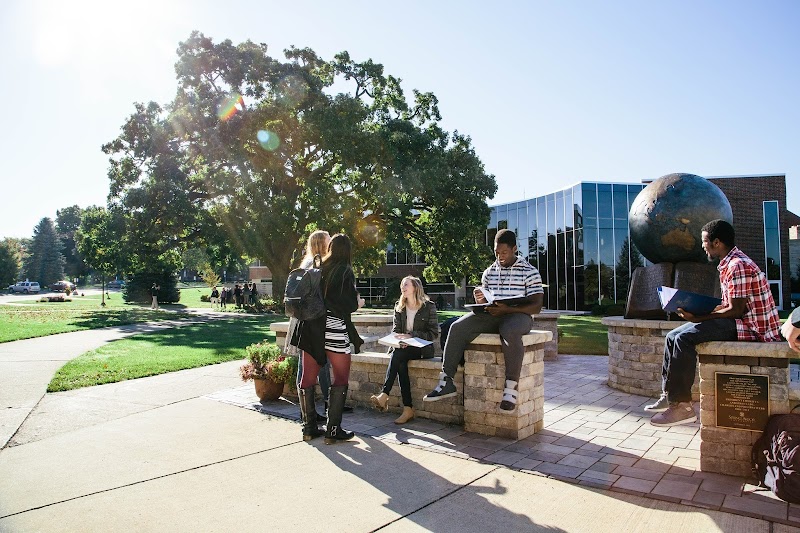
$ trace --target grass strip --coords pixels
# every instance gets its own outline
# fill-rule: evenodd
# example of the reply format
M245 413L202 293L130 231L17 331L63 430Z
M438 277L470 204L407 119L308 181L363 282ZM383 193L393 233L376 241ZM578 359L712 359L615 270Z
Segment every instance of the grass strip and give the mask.
M276 337L268 328L272 322L286 319L280 315L264 315L251 317L240 316L230 320L217 320L133 336L110 343L100 348L88 352L70 361L58 371L48 386L48 392L63 391L132 379L241 359L245 358L245 347L252 343Z

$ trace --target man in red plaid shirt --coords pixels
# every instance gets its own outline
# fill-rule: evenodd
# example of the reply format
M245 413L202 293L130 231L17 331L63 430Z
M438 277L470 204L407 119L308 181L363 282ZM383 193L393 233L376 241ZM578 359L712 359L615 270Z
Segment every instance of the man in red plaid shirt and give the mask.
M696 373L697 356L696 345L703 342L736 340L769 342L781 340L779 316L765 275L752 260L735 246L735 232L731 224L722 220L714 220L702 227L702 246L710 260L721 260L718 267L722 292L722 303L707 315L695 315L680 308L677 314L688 322L668 333L665 340L664 361L662 369L662 395L658 401L645 407L646 411L658 413L649 421L652 425L661 427L692 423L697 419L691 401L691 389Z

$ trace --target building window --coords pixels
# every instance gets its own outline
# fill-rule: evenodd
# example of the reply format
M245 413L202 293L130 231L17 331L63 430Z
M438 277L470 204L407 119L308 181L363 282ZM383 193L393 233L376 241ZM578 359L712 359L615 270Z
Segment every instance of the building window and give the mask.
M763 201L764 234L766 267L765 272L776 303L780 308L782 300L781 248L779 214L779 207L777 201Z

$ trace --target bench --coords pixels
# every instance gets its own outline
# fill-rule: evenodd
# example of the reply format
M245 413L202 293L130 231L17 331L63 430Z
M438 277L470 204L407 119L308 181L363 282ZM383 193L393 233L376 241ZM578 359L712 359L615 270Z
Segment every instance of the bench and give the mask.
M518 440L528 437L543 428L544 404L544 345L552 339L552 332L533 330L522 338L525 351L519 385L519 396L517 408L509 413L500 411L499 407L505 382L505 369L499 334L481 334L466 347L464 367L459 369L454 379L459 394L455 398L432 402L423 402L422 397L437 386L441 367L441 357L409 362L409 374L416 417L464 426L466 431ZM350 402L367 407L371 406L370 396L381 391L390 356L384 353L367 352L352 355L349 391ZM399 385L395 384L390 397L390 410L400 412L402 408Z
M701 429L700 470L707 472L713 472L749 478L752 474L750 453L753 444L761 436L762 431L717 427L715 374L719 372L737 374L748 374L765 375L769 377L768 403L770 415L787 413L800 403L799 391L791 388L789 363L797 354L791 350L785 342L773 342L769 343L733 341L700 343L697 348L699 364L700 418Z
M460 367L454 379L459 393L457 397L434 402L423 402L422 397L436 387L441 369L441 351L438 341L434 343L436 349L434 358L409 362L409 373L416 417L452 424L463 425L466 431L518 440L528 437L543 428L544 406L544 362L549 352L552 359L557 353L557 320L560 313L544 313L535 317L534 328L522 338L525 352L519 386L518 407L510 413L500 411L499 407L505 382L505 367L499 334L481 334L466 348L464 368ZM387 347L377 344L377 340L391 332L392 315L352 315L353 322L365 342L361 353L352 355L348 397L349 403L371 408L370 396L381 391L390 358ZM276 322L269 327L275 332L278 346L284 347L289 322ZM398 412L402 410L399 386L396 382L389 400L390 410ZM540 324L545 324L548 330L535 329ZM294 391L287 390L285 394L292 396Z

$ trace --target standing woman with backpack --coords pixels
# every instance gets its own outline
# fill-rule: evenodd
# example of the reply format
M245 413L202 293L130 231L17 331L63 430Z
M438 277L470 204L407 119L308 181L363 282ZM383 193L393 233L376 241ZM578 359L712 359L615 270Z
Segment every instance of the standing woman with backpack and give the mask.
M331 444L353 438L354 434L341 428L342 414L348 388L351 356L350 346L351 342L357 354L363 342L351 321L351 314L364 304L355 287L355 277L351 267L352 259L351 242L346 235L338 234L333 236L329 244L327 253L322 262L322 273L321 286L327 313L319 319L300 322L292 343L302 350L303 370L299 386L299 390L304 440L309 440L322 434L316 425L316 417L311 415L310 409L313 404L314 388L320 368L328 361L331 365L333 376L330 392L324 443Z
M310 234L307 240L305 254L298 268L307 269L314 267L314 257L326 255L331 238L328 232L323 230L316 230ZM303 359L296 345L297 339L294 334L299 326L299 321L292 316L289 326L284 353L298 356L298 371L296 380L298 387L302 380L303 370ZM330 365L327 363L319 369L318 380L324 401L327 407L331 383L330 374ZM316 412L315 400L312 389L308 410L309 414L313 413L316 417L318 422L324 424L327 417ZM303 396L299 391L301 403L301 416Z

